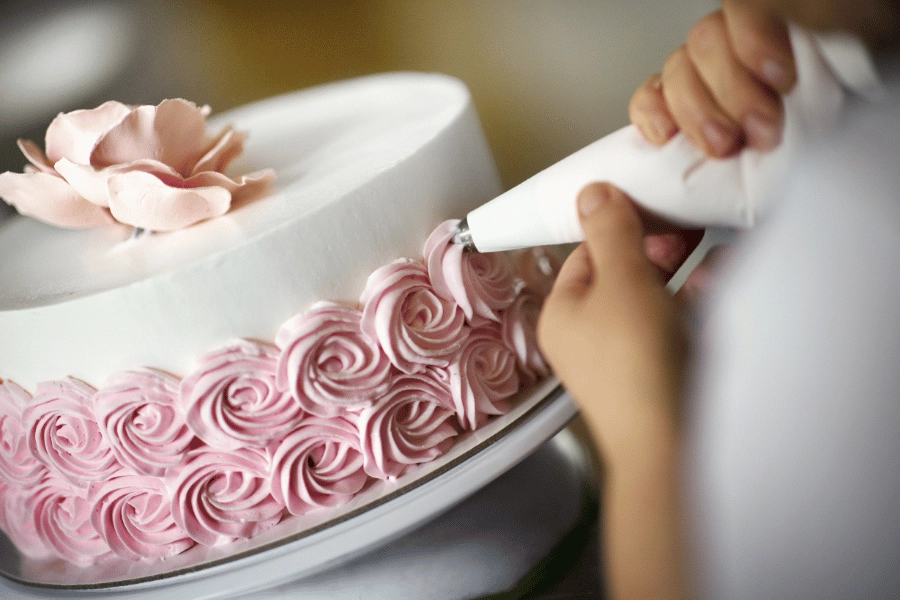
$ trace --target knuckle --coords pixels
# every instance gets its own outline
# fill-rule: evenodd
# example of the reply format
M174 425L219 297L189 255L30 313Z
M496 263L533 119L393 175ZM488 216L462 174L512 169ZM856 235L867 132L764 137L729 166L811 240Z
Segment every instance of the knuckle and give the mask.
M706 55L715 52L721 45L725 31L724 19L720 11L708 15L704 17L693 26L688 35L686 46L690 54L695 55Z

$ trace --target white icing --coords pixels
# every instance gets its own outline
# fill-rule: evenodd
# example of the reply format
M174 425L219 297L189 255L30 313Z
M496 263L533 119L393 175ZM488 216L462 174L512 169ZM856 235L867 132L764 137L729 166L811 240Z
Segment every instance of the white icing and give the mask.
M120 226L89 230L61 230L18 215L0 224L0 361L4 376L33 391L37 381L58 379L73 374L99 387L109 374L144 364L181 374L189 372L192 359L237 337L272 340L282 322L320 298L357 299L370 272L400 256L417 256L428 233L444 219L461 216L499 193L501 187L467 90L459 81L440 75L390 74L330 85L261 102L218 117L213 127L229 122L249 133L245 152L232 169L235 174L273 166L278 174L275 195L181 231L126 240L131 232Z

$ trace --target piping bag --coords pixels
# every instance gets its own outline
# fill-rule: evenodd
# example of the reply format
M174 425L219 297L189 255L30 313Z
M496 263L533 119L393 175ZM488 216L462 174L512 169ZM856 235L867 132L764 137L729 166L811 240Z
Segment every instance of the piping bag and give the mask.
M680 133L660 148L647 142L637 128L631 124L585 147L466 215L454 240L482 253L581 241L585 239L579 223L576 202L579 191L590 182L606 181L618 186L648 211L684 227L708 228L706 237L692 257L698 264L709 247L723 240L720 232L752 227L756 219L767 211L789 169L807 143L834 128L847 98L842 82L868 96L874 95L878 82L871 62L861 43L845 36L835 39L826 61L827 40L792 25L789 31L798 75L795 87L784 99L784 129L781 144L769 153L746 149L732 158L712 159ZM709 241L712 231L719 231L718 240ZM685 264L680 271L690 272L694 265Z

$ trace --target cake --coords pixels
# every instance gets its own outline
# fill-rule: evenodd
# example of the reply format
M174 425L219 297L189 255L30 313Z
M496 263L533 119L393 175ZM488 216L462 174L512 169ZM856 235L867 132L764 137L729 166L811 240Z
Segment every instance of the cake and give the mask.
M57 129L82 128L95 137L59 160L60 143L20 144L33 165L24 176L0 175L0 194L23 213L0 224L0 527L26 557L86 566L109 561L160 561L196 546L221 546L253 537L285 519L341 505L374 481L398 478L447 451L459 436L508 411L510 396L549 373L533 341L536 315L553 270L522 257L469 254L451 242L457 219L500 192L498 179L467 90L457 81L440 75L392 74L334 84L264 101L221 116L211 138L195 123L209 111L180 100L138 108L113 103L54 122ZM136 149L121 139L97 151L123 124L160 142ZM44 208L35 182L52 187L62 200L51 210ZM176 114L189 125L161 134L163 115ZM136 157L142 151L170 166Z

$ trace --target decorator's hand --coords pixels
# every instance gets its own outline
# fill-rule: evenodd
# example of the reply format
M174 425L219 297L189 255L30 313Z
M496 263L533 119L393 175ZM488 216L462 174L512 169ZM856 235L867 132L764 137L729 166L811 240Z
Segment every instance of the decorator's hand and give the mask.
M647 256L644 245L644 227L635 206L625 194L609 184L591 184L579 195L579 210L586 239L566 260L545 303L538 324L538 343L560 379L576 399L605 460L606 476L604 483L604 543L608 581L614 598L678 598L684 595L677 493L678 418L686 347L678 305L666 290L658 269Z
M731 155L746 146L760 150L770 150L780 143L783 126L781 96L791 90L796 80L796 72L785 21L777 15L744 0L724 0L722 9L701 19L689 33L687 43L668 56L661 74L651 76L633 95L629 108L631 120L651 143L662 145L680 130L711 156L720 157Z
M647 435L639 419L650 417L675 422L681 386L686 344L678 305L666 290L658 270L645 254L643 227L638 212L629 198L614 186L604 183L587 186L579 195L579 212L586 239L567 259L544 306L538 325L538 338L543 352L566 387L576 397L592 424L605 452L613 453Z

